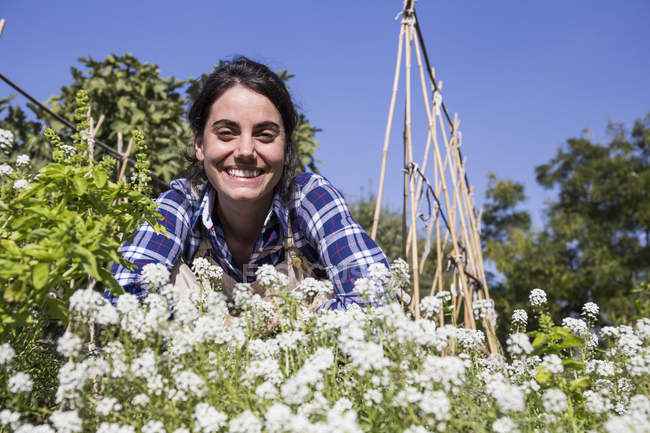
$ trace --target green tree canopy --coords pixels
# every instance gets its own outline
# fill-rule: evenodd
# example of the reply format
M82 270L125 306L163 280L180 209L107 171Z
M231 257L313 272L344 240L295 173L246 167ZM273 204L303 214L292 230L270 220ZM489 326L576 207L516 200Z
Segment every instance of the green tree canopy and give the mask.
M536 168L537 180L540 185L558 190L557 199L547 205L544 227L540 231L530 230L530 216L514 209L524 198L522 185L509 181L498 181L492 176L487 195L488 201L483 221L484 227L486 257L493 261L505 280L494 285L503 296L506 309L525 303L528 291L536 287L543 287L556 302L555 310L578 311L585 301L592 300L600 305L605 317L624 319L634 314L633 290L647 280L650 267L650 204L647 197L650 186L650 113L645 119L636 121L630 132L619 123L608 126L609 144L595 143L585 137L569 139L552 160Z

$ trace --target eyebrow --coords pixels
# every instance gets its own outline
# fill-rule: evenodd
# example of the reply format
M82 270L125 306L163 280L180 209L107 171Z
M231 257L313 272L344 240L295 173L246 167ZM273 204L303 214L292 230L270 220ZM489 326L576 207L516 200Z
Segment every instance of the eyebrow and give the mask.
M280 126L276 123L272 121L264 121L254 125L253 129L257 130L266 128L271 129L279 133L280 131ZM219 119L211 124L211 128L213 129L220 126L224 126L234 128L240 128L238 123L228 119Z

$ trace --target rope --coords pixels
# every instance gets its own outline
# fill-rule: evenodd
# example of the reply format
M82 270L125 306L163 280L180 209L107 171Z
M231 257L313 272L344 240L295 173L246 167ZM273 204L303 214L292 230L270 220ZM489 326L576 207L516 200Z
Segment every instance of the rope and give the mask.
M426 223L424 224L431 224L434 212L431 205L431 198L432 196L436 203L436 210L435 212L439 214L443 221L447 229L451 234L451 228L442 210L441 204L435 192L428 179L420 169L416 163L412 162L407 165L406 170L410 171L409 172L418 174L426 185L425 194L429 215L425 217L422 213L419 218ZM461 254L457 256L449 256L449 261L453 264L455 268L459 268L459 261L464 270L465 268L463 258L467 250L458 240L458 246L460 250ZM468 271L465 269L464 273L477 284L479 288L483 288L482 282Z
M49 108L42 104L31 95L0 73L0 78L6 83L36 105L42 110L75 132L80 133L72 123L63 117L52 111ZM126 160L127 164L134 166L135 162L123 154L117 151L110 146L95 138L93 143L96 143L110 154L120 160ZM153 180L157 182L161 187L169 188L168 184L153 172L149 174ZM35 112L36 115L40 118L39 113Z

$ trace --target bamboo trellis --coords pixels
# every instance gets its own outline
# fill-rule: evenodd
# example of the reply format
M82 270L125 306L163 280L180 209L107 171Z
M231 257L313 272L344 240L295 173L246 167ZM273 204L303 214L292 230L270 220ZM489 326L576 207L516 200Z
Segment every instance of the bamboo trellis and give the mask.
M435 243L435 271L430 291L431 295L447 290L451 292L453 310L451 316L452 323L460 325L460 317L462 312L462 327L478 329L472 307L482 302L489 304L489 293L483 263L480 239L480 213L474 208L473 189L469 184L461 151L460 121L456 112L452 121L442 100L442 82L436 82L435 71L430 65L414 7L414 0L404 0L398 43L398 50L391 98L383 148L380 179L371 235L376 238L380 215L388 151L403 58L405 71L405 117L403 139L404 164L403 191L402 251L405 258L410 256L413 278L413 294L409 306L415 318L420 318L420 278L432 243ZM416 59L427 121L427 140L421 165L416 164L413 152L411 82L413 52ZM480 318L490 352L497 352L499 348L494 331L494 308L488 308L488 314ZM418 217L424 221L426 243L422 256L418 258ZM432 175L427 175L428 161L432 152ZM422 207L426 201L429 215L424 218ZM439 318L440 325L445 324L445 316L441 311ZM427 69L423 64L423 56Z

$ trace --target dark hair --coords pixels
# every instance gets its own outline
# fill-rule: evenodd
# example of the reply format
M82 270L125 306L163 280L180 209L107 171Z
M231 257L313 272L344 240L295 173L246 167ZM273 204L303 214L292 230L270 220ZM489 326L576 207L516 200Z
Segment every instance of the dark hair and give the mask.
M273 104L281 115L285 132L284 161L282 176L279 182L280 194L283 202L288 202L291 183L298 165L298 160L293 141L293 133L298 121L298 116L290 95L282 79L264 65L242 56L222 63L209 75L203 84L200 92L193 102L188 114L188 119L195 138L202 135L213 103L227 90L237 85L245 87L267 97ZM202 163L196 157L193 152L186 157L191 162L186 173L192 184L201 183L207 181Z

